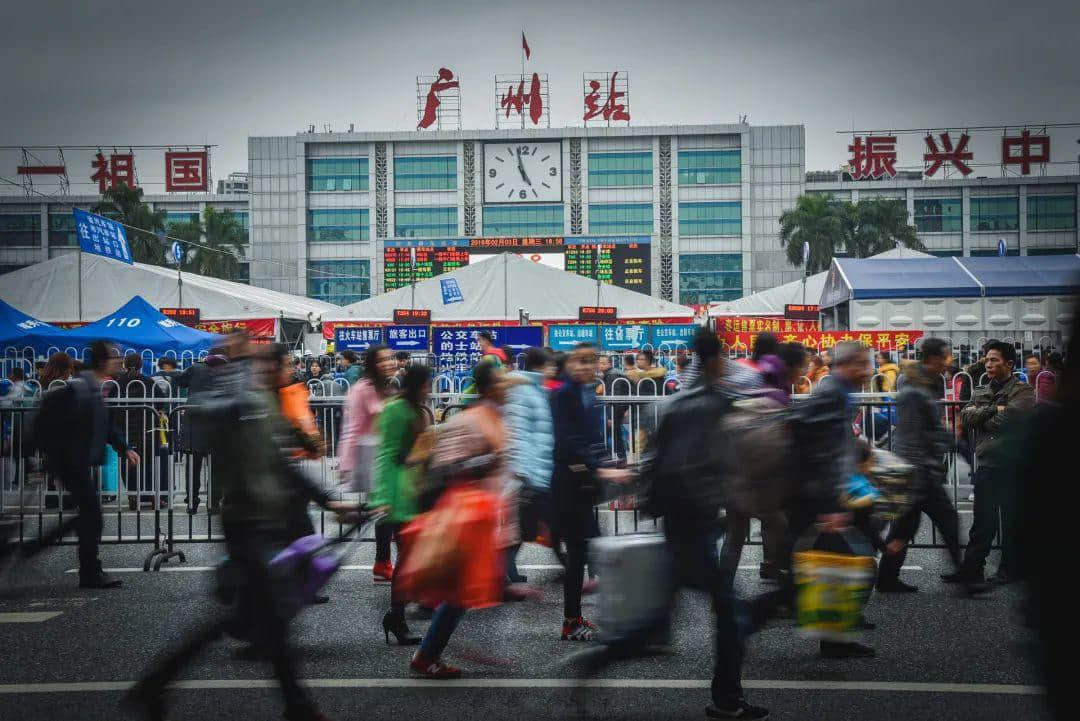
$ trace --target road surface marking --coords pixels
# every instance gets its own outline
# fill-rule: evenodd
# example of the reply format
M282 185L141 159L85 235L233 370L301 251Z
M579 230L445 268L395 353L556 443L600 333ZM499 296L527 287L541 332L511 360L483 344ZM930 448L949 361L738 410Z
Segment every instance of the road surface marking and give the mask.
M571 689L576 687L626 689L708 689L712 682L707 679L590 679L585 681L561 678L519 679L515 678L489 679L467 679L440 681L412 678L345 678L341 679L308 679L301 682L309 688L333 689L369 688L506 689ZM746 680L741 683L746 688L776 690L853 691L896 693L935 693L1032 696L1045 694L1040 686L1011 684L866 681L771 680ZM46 694L127 691L135 682L112 682L26 683L0 684L0 695L23 694ZM175 682L171 688L190 690L206 690L276 688L279 682L272 679L212 679Z
M60 611L44 611L40 612L0 612L0 624L11 623L39 623L47 621L62 614Z

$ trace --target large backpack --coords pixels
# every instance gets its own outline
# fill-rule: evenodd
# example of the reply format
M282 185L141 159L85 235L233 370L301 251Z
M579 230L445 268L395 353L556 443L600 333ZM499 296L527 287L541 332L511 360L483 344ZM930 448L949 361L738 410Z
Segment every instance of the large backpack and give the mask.
M790 409L767 397L753 396L735 401L720 423L722 430L723 456L728 463L727 495L724 503L729 511L751 516L759 516L781 510L791 495L794 485L794 466L796 446L795 430Z
M89 391L85 381L76 378L61 386L55 387L43 393L37 410L30 425L30 445L40 451L47 457L58 457L68 451L79 420L79 405Z

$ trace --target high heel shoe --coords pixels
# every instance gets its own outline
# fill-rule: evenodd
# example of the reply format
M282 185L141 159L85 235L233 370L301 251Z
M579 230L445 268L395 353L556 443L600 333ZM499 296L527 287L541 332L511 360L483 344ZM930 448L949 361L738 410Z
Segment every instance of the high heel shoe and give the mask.
M389 638L392 633L399 645L416 645L421 641L420 637L411 633L405 620L403 612L391 610L384 615L382 622L386 644L390 644Z

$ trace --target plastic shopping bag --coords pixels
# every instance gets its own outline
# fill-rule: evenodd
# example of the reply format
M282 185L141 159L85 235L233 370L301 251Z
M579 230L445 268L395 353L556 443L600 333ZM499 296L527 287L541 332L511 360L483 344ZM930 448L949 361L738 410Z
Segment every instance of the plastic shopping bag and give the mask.
M102 475L101 492L107 494L116 494L118 485L119 471L119 457L115 450L110 446L106 444L105 455L105 462L102 467Z
M855 628L871 590L876 571L873 557L814 550L794 553L794 566L796 585L797 625L803 634L812 638L843 641Z

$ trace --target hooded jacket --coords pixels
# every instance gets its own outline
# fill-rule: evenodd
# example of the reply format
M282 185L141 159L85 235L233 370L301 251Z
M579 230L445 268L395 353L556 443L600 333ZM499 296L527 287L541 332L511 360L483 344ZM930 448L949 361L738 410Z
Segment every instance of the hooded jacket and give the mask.
M537 490L549 490L554 464L554 431L550 403L546 392L541 385L543 377L540 373L525 371L511 373L512 378L520 380L510 390L503 410L507 429L507 448L511 473L520 478L530 487Z
M897 379L900 373L900 369L898 365L892 362L883 364L878 367L877 372L881 376L880 385L879 392L891 392L897 390Z

